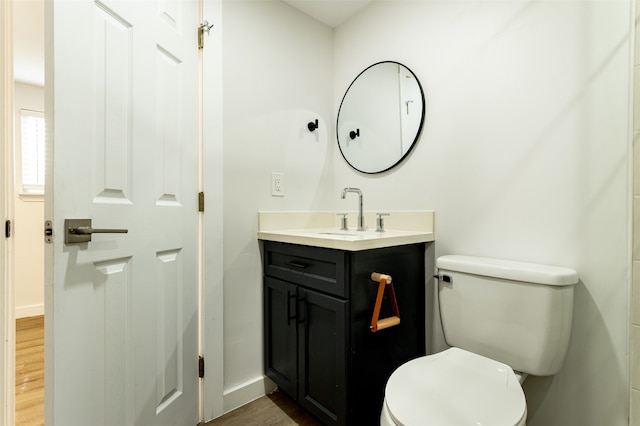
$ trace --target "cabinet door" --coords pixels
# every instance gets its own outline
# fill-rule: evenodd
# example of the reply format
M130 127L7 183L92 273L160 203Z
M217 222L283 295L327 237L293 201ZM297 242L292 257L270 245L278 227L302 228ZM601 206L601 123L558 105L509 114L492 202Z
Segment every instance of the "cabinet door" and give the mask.
M296 301L296 292L297 286L265 275L264 280L264 334L265 338L264 347L265 371L267 376L277 384L281 390L296 399L298 388L297 364Z
M346 371L348 318L347 313L350 302L299 287L298 296L299 386L298 402L326 424L341 425L346 424Z

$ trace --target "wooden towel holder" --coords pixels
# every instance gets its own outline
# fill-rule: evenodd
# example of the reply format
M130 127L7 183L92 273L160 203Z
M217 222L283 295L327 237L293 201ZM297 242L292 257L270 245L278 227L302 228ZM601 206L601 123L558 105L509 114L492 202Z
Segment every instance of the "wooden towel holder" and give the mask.
M370 327L371 332L376 332L383 329L395 326L400 324L400 316L397 302L391 276L374 272L370 276L373 281L379 282L378 290ZM380 310L385 290L388 284L389 299L394 315L390 317L382 319L379 319Z

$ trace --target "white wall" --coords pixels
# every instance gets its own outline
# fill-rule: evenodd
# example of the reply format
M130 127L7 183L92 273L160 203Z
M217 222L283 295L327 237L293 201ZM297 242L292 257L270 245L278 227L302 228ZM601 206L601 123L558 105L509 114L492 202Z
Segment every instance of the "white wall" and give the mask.
M634 426L640 426L640 29L637 23L635 27L634 69L633 132L634 149L633 162L633 236L632 250L633 266L630 311L630 389L630 418L629 425ZM635 0L635 21L640 23L640 0Z
M17 318L44 314L44 206L43 197L22 197L16 190L14 198L14 220L13 229L14 243L15 313ZM16 82L15 87L15 128L17 133L20 128L20 109L28 109L38 111L44 111L44 91L43 87Z
M231 401L247 402L250 396L233 396L261 383L263 374L262 347L262 277L260 253L257 238L257 211L262 210L332 210L337 193L333 193L334 123L332 73L333 65L332 30L279 1L224 1L223 6L224 33L223 38L224 185L224 378L225 398ZM271 197L270 172L283 172L285 197ZM320 128L313 133L308 132L307 123L318 118ZM236 404L225 403L227 410Z
M628 299L630 250L629 181L630 117L630 68L631 6L628 1L512 2L470 1L427 2L411 1L402 2L378 1L336 30L334 108L338 108L341 97L353 77L369 64L382 60L398 60L413 70L421 81L426 94L426 117L422 136L416 148L400 167L382 175L367 176L353 172L336 152L335 192L346 185L363 188L365 209L434 209L436 213L436 255L451 253L490 256L575 267L581 279L576 288L572 339L564 368L555 378L530 378L524 383L529 412L528 425L626 425L628 413ZM440 339L435 347L444 347Z
M553 378L529 378L525 383L530 425L626 425L628 416L628 314L630 271L630 213L629 190L630 134L631 6L628 1L598 1L496 2L479 0L466 2L378 1L333 32L276 1L227 1L223 2L224 32L224 252L225 392L232 393L262 380L262 304L260 252L255 238L257 210L354 210L353 200L340 201L337 194L345 185L363 188L366 210L434 209L436 213L436 255L452 253L493 256L574 267L582 278L576 289L572 339L564 369ZM412 69L421 80L427 99L426 122L420 142L401 166L381 175L361 175L348 167L335 147L334 120L342 96L352 79L369 64L386 59L400 61ZM285 198L270 197L270 172L285 172ZM305 123L317 117L321 120L318 134L309 134ZM437 335L435 348L443 348L442 335Z

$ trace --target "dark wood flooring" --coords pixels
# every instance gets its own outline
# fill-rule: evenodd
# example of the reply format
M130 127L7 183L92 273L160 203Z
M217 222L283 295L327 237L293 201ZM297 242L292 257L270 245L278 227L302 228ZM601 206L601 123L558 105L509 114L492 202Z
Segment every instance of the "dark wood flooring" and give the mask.
M321 426L323 425L286 395L278 391L276 391L245 405L218 418L206 423L205 426L288 426L294 425L313 426Z

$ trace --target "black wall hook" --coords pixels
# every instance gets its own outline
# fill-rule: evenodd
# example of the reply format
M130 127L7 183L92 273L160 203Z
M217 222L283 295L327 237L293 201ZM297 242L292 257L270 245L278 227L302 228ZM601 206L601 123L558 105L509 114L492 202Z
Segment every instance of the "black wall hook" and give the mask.
M313 122L309 122L307 126L308 126L309 131L313 132L315 130L318 128L318 119L317 119Z
M360 136L360 133L359 128L355 130L357 131L350 131L349 135L352 140Z

